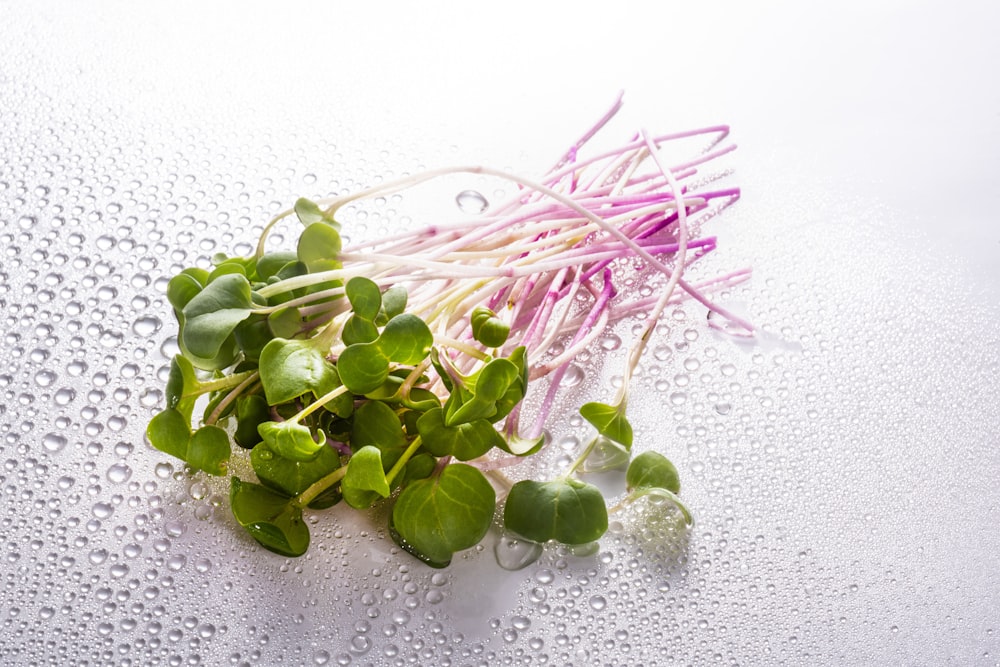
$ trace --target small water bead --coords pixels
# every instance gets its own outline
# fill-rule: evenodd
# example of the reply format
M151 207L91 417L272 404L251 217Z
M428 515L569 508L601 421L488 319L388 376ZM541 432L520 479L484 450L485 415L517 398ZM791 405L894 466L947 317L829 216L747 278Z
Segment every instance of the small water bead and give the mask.
M50 387L57 378L57 376L54 372L47 370L41 370L36 373L34 377L35 382L38 386L45 387Z
M106 475L108 481L118 484L128 481L132 474L132 469L127 465L123 463L116 463L108 468Z
M44 448L50 452L58 452L65 448L68 442L66 438L55 433L48 433L43 438L42 443Z
M578 385L585 379L585 373L580 367L575 364L570 364L560 381L560 386L567 388L573 387Z
M142 337L148 337L159 331L162 326L162 322L159 318L150 316L144 316L136 319L132 325L132 330L138 335Z
M606 351L612 351L617 349L622 345L622 340L617 334L610 334L601 338L599 342L601 348Z
M466 213L473 214L483 213L488 208L489 204L488 200L480 192L473 190L465 190L457 194L455 200L460 210Z

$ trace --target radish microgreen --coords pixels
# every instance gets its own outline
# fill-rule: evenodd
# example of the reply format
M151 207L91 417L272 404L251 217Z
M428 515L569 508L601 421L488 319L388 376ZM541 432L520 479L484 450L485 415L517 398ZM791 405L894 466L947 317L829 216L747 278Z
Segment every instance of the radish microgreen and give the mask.
M624 469L628 492L613 510L644 497L669 500L691 524L691 514L680 500L677 470L662 454L648 450L632 458L633 441L642 442L626 416L631 380L665 307L692 297L714 314L707 325L751 332L753 327L708 300L704 293L736 284L749 274L740 270L693 285L683 278L685 269L715 248L715 238L697 236L701 222L739 198L738 188L711 188L699 169L730 151L725 125L654 137L641 133L621 147L584 159L580 149L617 111L620 101L537 182L481 166L432 170L324 201L301 199L266 225L250 257L215 256L211 270L188 267L169 281L166 293L178 322L180 353L171 362L164 409L150 420L146 433L152 446L212 475L228 475L231 456L247 456L256 480L231 477L230 503L235 518L262 547L286 556L301 556L309 547L309 529L303 513L343 504L360 511L389 502L389 533L401 547L433 567L444 567L456 554L481 542L496 519L519 540L591 545L607 531L609 510L603 493L581 475ZM503 179L518 188L512 199L464 221L350 244L341 237L337 213L348 204L393 193L434 178L463 173ZM519 463L545 450L545 435L570 366L617 320L641 318L642 329L624 358L623 382L609 402L586 402L578 411L596 432L573 463L558 474L518 475ZM295 251L268 251L269 233L286 217L302 224ZM692 138L709 144L692 158L667 166L660 150ZM529 408L523 400L531 390L539 392Z

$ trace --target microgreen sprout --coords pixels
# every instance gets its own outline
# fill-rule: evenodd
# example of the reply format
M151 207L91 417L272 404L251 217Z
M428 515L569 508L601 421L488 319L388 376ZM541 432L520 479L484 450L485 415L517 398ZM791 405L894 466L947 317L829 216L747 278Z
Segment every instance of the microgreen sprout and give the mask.
M619 109L620 99L541 179L533 180L478 165L431 170L323 201L300 200L265 225L251 257L215 257L212 268L186 268L169 281L166 292L178 322L180 353L171 362L165 408L150 420L146 433L152 446L212 475L228 475L232 456L247 456L256 480L231 476L230 503L237 522L263 547L288 557L304 554L311 538L304 514L341 503L359 511L390 502L388 532L402 548L433 567L445 567L456 553L480 543L499 516L504 530L526 541L587 545L598 541L608 527L608 503L600 490L580 477L598 471L624 470L628 491L610 512L646 496L671 502L691 525L691 513L681 500L677 469L661 454L650 449L632 457L633 445L641 443L627 417L632 379L665 308L692 297L710 310L709 325L752 334L753 326L708 300L707 293L746 280L748 271L735 271L694 285L684 278L686 269L715 248L715 238L700 235L702 223L740 197L737 187L716 187L701 169L731 151L726 125L656 136L641 132L617 148L584 158L582 149ZM435 178L465 173L505 180L517 190L509 201L461 222L399 233L350 245L342 240L337 213L349 204L398 192ZM595 432L571 465L543 480L520 474L518 464L545 449L547 428L571 364L618 320L642 319L641 331L622 358L622 382L607 402L586 402L578 410ZM295 251L268 250L268 235L285 218L297 218L302 226ZM683 140L700 140L703 149L690 159L670 161ZM523 400L530 390L540 397L529 406Z

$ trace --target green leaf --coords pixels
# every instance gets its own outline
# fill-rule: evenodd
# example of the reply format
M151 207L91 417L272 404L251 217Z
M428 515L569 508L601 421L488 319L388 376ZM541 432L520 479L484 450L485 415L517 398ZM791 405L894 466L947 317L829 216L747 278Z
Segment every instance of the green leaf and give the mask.
M353 393L362 395L379 388L389 375L389 360L378 347L377 342L353 344L345 348L338 358L336 367L342 382Z
M168 408L153 417L147 427L146 433L150 442L156 449L186 462L193 467L215 475L225 474L231 450L228 434L222 429L215 426L205 426L192 433L190 419L175 408Z
M296 461L312 461L326 446L326 437L324 431L318 430L319 442L315 440L309 428L296 422L290 420L281 422L265 422L258 427L258 432L273 451L280 456Z
M390 493L390 489L383 466L380 450L373 446L366 446L355 452L348 463L347 470L341 484L341 490L345 502L356 509L365 509L371 506L377 499L388 497Z
M307 227L307 228L315 223L325 223L339 229L339 223L331 216L314 202L306 198L300 198L295 202L294 209L295 213L301 223Z
M509 325L504 322L490 309L484 306L478 306L472 310L470 321L474 339L488 347L500 347L505 343L509 335L510 329Z
M506 528L532 541L541 542L552 540L571 545L589 543L597 540L606 532L608 525L607 507L600 491L594 486L573 478L566 478L545 482L524 479L513 486L508 495L504 511L504 520Z
M406 437L403 432L399 417L391 407L380 401L366 401L355 410L351 433L351 443L355 451L368 446L375 446L384 452L390 449L404 449L407 444Z
M226 431L218 426L206 425L194 432L189 441L186 459L191 466L217 476L226 474L231 453L231 447L229 437Z
M257 428L263 423L271 419L268 403L264 397L258 394L242 395L237 399L236 406L237 425L234 435L234 439L239 446L248 449L252 448L263 440Z
M421 453L411 458L406 464L400 477L396 482L399 486L404 486L415 480L427 478L434 472L437 464L437 459L429 453Z
M345 287L345 291L355 315L370 322L376 318L382 306L382 295L378 286L374 281L362 276L355 276L348 281Z
M166 404L168 408L176 408L190 421L196 397L201 394L199 381L191 361L182 355L175 355L172 359L166 387Z
M414 314L403 313L392 318L386 325L376 343L383 354L387 359L400 364L411 365L417 364L426 358L433 344L433 335L425 322Z
M260 355L260 376L269 404L276 405L290 401L311 391L317 398L339 385L339 377L334 366L326 360L324 352L316 348L314 339L304 340L275 338L265 346Z
M245 360L254 361L258 360L262 350L274 337L268 318L262 315L252 315L236 326L234 333L235 341L242 351Z
M239 274L230 274L221 276L209 284L186 304L183 309L185 324L182 335L187 349L200 358L211 359L217 356L228 338L232 335L236 326L250 315L253 305L251 299L250 287L246 277Z
M369 343L377 339L379 335L378 329L372 321L362 318L357 315L351 315L347 320L344 325L341 332L341 338L345 345L352 345L358 343Z
M631 426L624 414L624 405L613 406L596 402L592 402L583 405L580 409L580 414L597 429L599 433L623 445L627 450L631 449L633 438L633 431Z
M425 412L417 421L417 427L425 448L436 457L451 455L460 460L471 460L483 455L494 447L503 447L504 439L487 420L481 419L457 425L446 425L443 408L434 408Z
M496 499L494 489L479 470L466 464L453 464L445 467L438 475L412 482L400 494L392 511L392 526L399 538L400 546L430 565L440 567L448 564L454 553L474 546L482 540L492 523Z
M626 483L629 490L653 488L660 488L668 490L675 494L680 493L680 481L677 469L666 457L656 451L645 451L630 462L626 475Z
M381 294L382 304L381 308L373 323L379 326L383 326L392 318L404 312L408 301L408 294L406 288L401 285L394 285Z
M306 265L311 273L326 270L337 266L338 256L341 251L341 237L335 228L328 224L314 224L307 226L300 235L297 245L297 254L299 261Z
M181 313L183 309L197 294L201 292L207 282L208 273L202 269L197 276L186 271L176 275L168 281L166 295L177 314Z
M155 415L150 421L146 430L146 434L151 444L158 450L182 460L186 460L188 446L191 435L191 426L190 417L186 417L175 408L168 408Z
M297 261L297 257L296 253L289 251L276 251L266 253L259 259L256 265L256 278L261 281L266 281L270 278L277 275L282 268L289 264Z
M274 337L290 339L301 332L303 321L300 312L297 308L285 307L277 310L269 314L267 320L270 328Z
M515 434L503 439L503 443L499 445L501 449L511 454L518 456L528 456L537 453L545 443L545 436L540 436L535 439L524 438L519 435Z
M292 503L289 497L260 485L241 481L236 476L231 479L230 503L236 520L265 548L278 554L290 557L296 557L305 553L309 545L309 530L302 517L301 510Z
M294 460L278 455L264 442L255 447L250 454L251 464L258 478L264 485L292 496L299 495L320 479L340 467L340 455L331 447L323 447L316 457L307 461Z

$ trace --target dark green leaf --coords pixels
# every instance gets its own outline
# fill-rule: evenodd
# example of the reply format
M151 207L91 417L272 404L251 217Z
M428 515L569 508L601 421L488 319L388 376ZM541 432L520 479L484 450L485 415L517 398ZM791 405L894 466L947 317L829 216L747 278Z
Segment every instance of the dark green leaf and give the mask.
M279 490L290 496L298 496L318 480L340 467L340 456L331 446L323 447L314 459L306 461L292 460L275 453L267 443L261 443L252 450L250 457L254 471L261 482L268 487Z
M296 253L289 251L266 252L258 261L256 265L256 278L261 281L266 281L271 277L276 276L281 269L288 264L297 261L297 257Z
M239 446L249 449L261 442L262 438L258 431L259 425L271 419L268 403L265 398L257 393L238 397L236 404L237 426L234 435L234 439Z
M249 283L245 277L239 274L231 274L222 276L210 283L184 306L183 311L185 326L182 335L186 346L197 358L212 359L218 355L223 345L232 334L236 326L250 315L252 306Z
M355 276L346 283L345 290L355 315L370 322L376 318L382 305L382 294L377 284L373 281L362 276Z
M293 421L273 422L264 422L257 428L264 441L270 446L272 451L280 456L297 461L312 461L326 446L326 437L323 431L317 431L319 441L315 440L309 428Z
M594 486L573 478L567 478L545 482L522 480L514 485L508 495L504 512L505 528L538 543L553 540L566 544L583 544L595 541L603 535L608 526L607 508L601 492Z
M379 335L378 330L374 323L357 315L351 315L345 323L341 332L341 338L345 345L352 345L358 343L369 343L377 339Z
M231 449L229 437L225 430L217 426L208 425L200 428L194 432L190 439L187 454L187 462L193 467L215 475L226 475Z
M580 414L597 429L599 433L623 445L627 450L631 449L633 438L633 431L631 426L624 414L624 409L622 405L614 406L596 402L592 402L583 405L580 409Z
M275 338L265 346L260 355L260 376L268 402L273 406L290 401L311 391L317 398L339 385L339 379L335 367L325 359L324 352L316 348L313 339L305 340Z
M264 547L278 554L290 557L296 557L305 553L309 544L309 530L302 517L301 510L293 504L287 496L257 484L244 482L233 476L231 483L230 503L236 520Z
M274 311L268 315L268 323L274 337L290 339L301 332L303 321L300 312L297 308L285 307Z
M438 475L412 482L401 493L392 511L392 525L399 537L401 546L426 562L438 566L449 563L454 553L474 546L482 540L492 523L496 500L493 488L479 470L466 464L452 464L444 468Z
M470 320L474 339L488 347L500 347L506 342L510 331L509 325L504 322L490 309L484 306L477 306L473 310Z
M471 460L483 455L494 447L503 447L504 439L487 420L481 419L453 426L446 425L442 408L434 408L425 412L417 421L417 426L425 448L435 456L444 456L451 455L460 460Z
M660 488L668 490L675 494L680 493L680 481L677 469L667 458L655 451L645 451L630 462L626 475L626 483L630 491L635 489Z
M404 312L407 304L408 296L406 288L401 285L394 285L382 293L382 306L377 316L374 321L378 326L383 326L392 318Z
M362 395L379 388L389 375L389 359L381 352L376 343L358 343L346 347L337 360L337 370L341 380L353 393Z
M366 446L356 451L349 461L346 474L341 483L341 490L345 502L356 509L365 509L369 507L380 498L389 497L390 490L383 466L380 450L373 446Z
M191 425L190 418L185 416L175 408L167 408L153 417L147 426L146 433L150 442L155 448L176 458L186 461L187 451L191 435Z
M399 364L414 365L426 358L433 344L433 335L425 322L415 315L404 313L392 318L386 325L376 343L385 357Z

